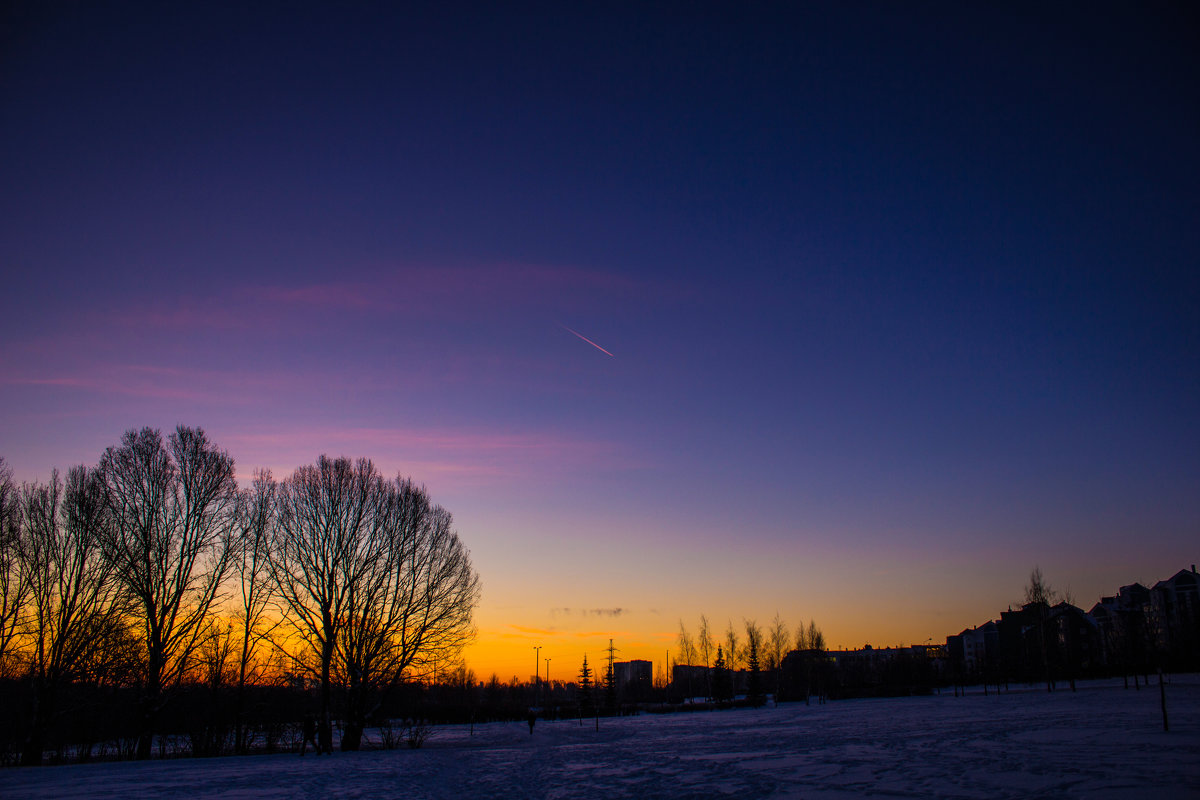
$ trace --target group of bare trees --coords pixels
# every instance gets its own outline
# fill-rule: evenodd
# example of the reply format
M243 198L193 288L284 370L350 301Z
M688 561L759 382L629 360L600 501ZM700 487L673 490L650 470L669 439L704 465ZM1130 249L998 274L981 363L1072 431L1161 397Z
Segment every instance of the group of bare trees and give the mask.
M78 685L123 687L135 691L137 730L128 754L149 758L162 713L174 689L189 683L235 684L234 748L244 753L250 745L242 717L246 687L284 673L319 688L319 746L331 750L335 692L343 728L342 749L358 749L364 725L383 694L403 680L423 677L432 662L451 664L474 633L471 618L481 589L467 550L453 529L451 516L409 479L385 480L370 461L321 458L277 484L269 472L258 472L245 490L236 485L233 458L213 444L199 428L178 427L166 440L157 430L130 431L92 467L73 467L62 480L56 470L47 484L16 484L0 459L0 678L22 686L28 707L20 746L22 763L38 764L57 719L70 712L63 694Z
M776 697L780 696L784 659L793 650L821 652L826 649L825 637L814 622L800 623L794 636L778 612L765 630L754 620L743 620L742 633L729 621L722 641L718 641L706 616L701 615L697 632L694 637L681 619L676 641L678 657L675 664L684 667L682 680L690 682L695 671L688 667L702 667L704 686L685 686L690 697L698 690L711 699L720 693L714 691L713 679L720 676L720 671L736 672L745 668L748 677L747 690L751 702L756 702L767 688L759 681L763 678L772 682ZM715 673L712 668L719 661L720 666Z

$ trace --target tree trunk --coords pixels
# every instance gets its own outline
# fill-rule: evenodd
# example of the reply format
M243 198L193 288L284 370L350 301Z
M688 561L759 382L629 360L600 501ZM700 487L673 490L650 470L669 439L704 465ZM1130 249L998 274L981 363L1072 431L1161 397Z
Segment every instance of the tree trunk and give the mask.
M151 757L155 723L161 690L161 677L162 667L161 660L157 653L152 651L148 660L147 676L140 704L140 727L136 755L137 760L147 760Z
M34 701L29 732L21 756L21 766L37 766L42 765L47 722L53 710L53 701L46 687L39 680L39 684L33 692Z
M360 683L356 684L352 683L347 694L343 732L340 748L343 752L360 750L361 742L366 716L365 687Z
M320 718L318 726L318 752L332 753L331 693L331 664L334 647L333 638L327 638L323 647L320 698Z
M234 712L235 742L235 753L242 755L246 753L247 749L244 721L245 693L246 675L249 645L249 634L248 629L243 638L242 651L239 666L239 673Z
M347 719L344 724L341 745L341 751L356 751L360 749L363 730L363 726L357 719Z
M245 690L244 675L240 680L237 688L234 713L235 743L235 753L241 755L245 754L247 750L243 718L243 714Z

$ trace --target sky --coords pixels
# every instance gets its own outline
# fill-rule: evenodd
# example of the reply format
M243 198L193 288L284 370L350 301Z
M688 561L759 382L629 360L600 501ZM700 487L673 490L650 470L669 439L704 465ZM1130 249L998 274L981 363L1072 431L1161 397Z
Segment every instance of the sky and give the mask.
M451 512L483 582L477 639L465 656L477 674L528 677L538 656L563 680L613 641L620 658L672 659L679 626L816 621L834 648L937 642L1018 602L1033 566L1085 607L1132 580L1150 584L1200 560L1200 110L1197 20L1173 5L1016 7L824 3L696 4L326 5L316 3L105 5L8 3L0 38L0 451L20 481L46 480L52 469L92 463L129 428L198 425L234 457L240 480L265 467L281 479L323 454L371 458L385 475L411 475Z

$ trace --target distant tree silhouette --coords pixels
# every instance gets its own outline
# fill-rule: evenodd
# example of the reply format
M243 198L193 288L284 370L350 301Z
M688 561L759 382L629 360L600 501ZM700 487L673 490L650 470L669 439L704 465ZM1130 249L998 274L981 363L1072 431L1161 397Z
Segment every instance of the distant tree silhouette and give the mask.
M803 623L799 626L797 634L797 648L804 650L810 650L820 652L824 651L826 647L824 635L820 628L816 625L814 620L810 619L807 628Z
M724 652L726 660L726 668L735 673L740 667L742 659L742 651L739 636L732 623L732 620L728 620L725 636L725 647Z
M485 700L489 705L496 706L500 704L503 693L503 685L495 672L493 672L485 686L484 691Z
M774 674L774 688L776 703L782 688L783 668L783 660L785 656L791 649L791 636L786 624L777 612L768 631L766 653L767 669Z
M218 617L211 617L193 657L194 663L191 678L193 696L206 699L200 709L192 712L189 726L193 754L200 756L215 756L223 754L228 732L229 721L224 701L227 687L237 681L237 639L232 621Z
M684 666L690 666L694 664L697 657L695 641L686 628L682 620L680 620L680 628L677 640L679 651L679 656ZM686 670L687 697L695 697L691 677L691 670Z
M231 456L213 446L201 429L179 426L165 444L158 430L127 431L119 446L106 449L98 467L105 487L105 502L111 524L105 526L104 552L134 601L130 617L141 641L144 662L141 686L141 729L136 752L137 758L149 758L155 721L162 707L165 687L179 680L205 631L209 613L228 568L237 508L237 492Z
M712 675L710 669L713 653L716 647L707 618L701 615L697 638L697 649L705 668L706 698L713 698L712 681Z
M797 632L797 649L808 652L803 660L805 703L809 703L813 691L817 693L819 702L823 702L825 689L824 683L825 671L824 666L825 636L811 618L808 624L800 623Z
M1037 656L1045 677L1047 692L1053 691L1054 686L1051 671L1050 649L1052 645L1049 640L1050 632L1047 622L1051 605L1055 602L1056 592L1045 582L1040 566L1035 566L1031 572L1029 582L1025 588L1025 604L1033 610L1036 616L1036 638Z

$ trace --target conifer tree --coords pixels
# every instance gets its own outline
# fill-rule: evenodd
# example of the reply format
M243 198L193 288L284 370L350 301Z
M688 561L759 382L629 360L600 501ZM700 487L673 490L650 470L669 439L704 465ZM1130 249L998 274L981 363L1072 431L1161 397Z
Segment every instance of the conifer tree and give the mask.
M716 657L712 668L713 674L712 679L713 699L719 703L731 700L733 693L731 676L727 668L722 646L718 644Z
M592 671L588 664L586 654L585 654L579 676L579 680L576 691L580 717L591 715L593 708L593 693L594 685Z
M753 706L760 706L764 701L760 668L760 651L762 644L762 632L755 622L750 621L746 623L746 657L748 673L748 699Z

